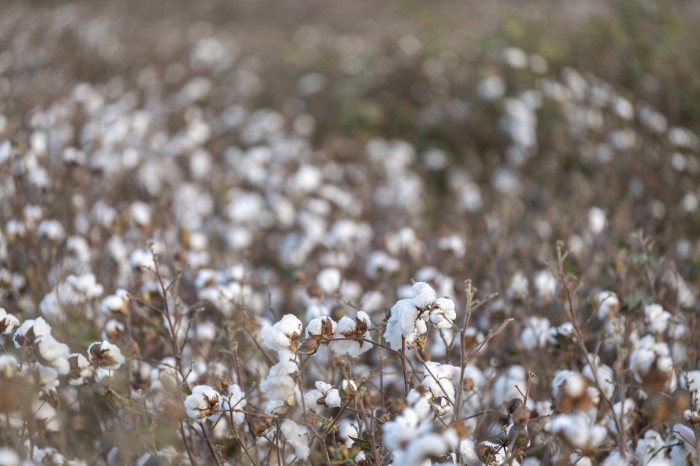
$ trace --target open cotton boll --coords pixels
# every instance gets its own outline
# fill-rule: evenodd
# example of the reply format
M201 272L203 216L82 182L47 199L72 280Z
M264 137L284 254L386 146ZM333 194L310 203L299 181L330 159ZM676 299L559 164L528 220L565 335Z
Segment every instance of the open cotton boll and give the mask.
M13 450L9 448L0 447L0 464L4 466L20 466L20 458L18 454Z
M428 284L424 282L417 282L412 286L413 300L413 305L418 308L422 309L426 308L431 305L436 301L436 296L435 292L432 287Z
M526 386L526 371L521 365L514 365L509 367L505 373L499 375L494 381L492 391L492 406L501 406L505 401L521 396L515 386L522 387Z
M423 466L427 460L445 455L450 451L456 448L458 439L456 434L451 430L447 430L443 435L431 433L422 436L409 443L406 449L402 451L394 451L394 465L415 466Z
M88 348L88 354L93 365L97 367L109 370L116 370L125 362L125 358L118 347L106 341L92 343Z
M383 428L384 436L384 441L385 447L389 450L397 450L401 449L407 444L417 437L419 429L420 418L412 408L406 408L401 414L392 421L386 423Z
M616 387L615 384L614 372L608 365L598 365L596 368L597 379L605 397L610 399L614 393ZM596 379L590 365L586 365L582 373L590 382L595 383Z
M406 344L409 345L415 342L418 331L416 327L416 321L419 315L419 310L415 305L412 299L404 299L396 302L392 307L390 311L390 315L385 332L384 338L393 350L400 350L402 346L402 338L406 338Z
M220 414L220 395L211 387L207 385L197 385L192 390L192 394L187 397L184 401L184 405L188 416L196 420L203 420Z
M340 407L342 403L339 391L330 384L320 381L315 382L316 389L310 391L304 395L304 400L307 408L317 412L318 406L336 407Z
M532 350L536 348L543 348L547 346L548 332L550 328L550 322L546 317L533 316L528 318L520 336L520 343L526 351Z
M617 423L615 422L615 418L622 419L624 426L630 426L634 423L636 405L632 399L627 398L622 402L618 402L613 405L613 412L615 417L614 419L610 412L606 413L606 416L608 427L611 433L616 434L618 433Z
M589 209L588 214L588 228L590 232L596 235L602 233L606 225L607 221L607 217L604 211L600 208L594 206Z
M574 448L596 448L602 444L608 434L605 427L596 424L591 425L590 420L583 412L577 412L572 414L562 414L554 416L549 426L550 431L554 434L558 435L566 442Z
M296 342L302 333L302 322L295 316L291 314L287 314L280 320L271 327L266 327L261 330L261 334L264 345L268 348L277 352L280 361L293 359L295 358Z
M668 466L668 459L664 453L664 449L666 443L661 435L656 430L649 430L644 433L643 438L639 440L635 449L635 455L643 466Z
M19 326L19 320L13 315L8 313L5 309L0 307L0 334L11 334L15 328Z
M269 414L274 413L276 409L282 407L288 403L290 404L294 402L297 386L295 379L295 375L299 369L294 361L289 360L282 361L270 368L267 378L261 383L261 388L267 392L268 402L265 412Z
M281 424L280 429L288 444L294 448L295 455L298 459L305 460L309 457L310 450L307 439L309 432L307 428L299 425L290 419L286 419Z
M648 335L640 340L630 357L629 365L634 374L636 379L650 385L652 389L659 391L664 389L673 380L673 361L670 356L670 350L667 344L663 342L656 342L654 336Z
M660 304L651 304L645 306L644 309L645 322L652 333L656 334L660 334L666 331L671 315L668 311L664 310Z
M670 441L673 445L671 452L671 466L686 466L692 464L697 460L699 454L695 432L688 426L681 424L675 424L672 430Z
M456 317L455 304L450 298L438 298L431 309L429 317L431 322L436 328L443 329L452 328L452 323Z
M597 304L597 317L601 320L606 320L614 315L616 315L620 306L620 302L616 294L611 291L603 291L598 293L595 300Z
M351 357L356 358L367 351L372 348L372 345L364 340L368 338L368 329L371 324L369 316L364 311L359 311L355 320L345 316L339 321L335 330L334 339L330 345L331 349L339 354L346 354Z
M557 279L549 270L540 270L535 274L534 281L534 286L538 297L544 299L550 298L556 295L557 285Z
M319 286L323 293L327 295L331 295L335 293L339 290L341 284L342 276L340 271L335 268L330 267L322 270L318 275L316 280Z
M244 410L247 403L245 396L245 393L238 384L233 384L228 387L226 396L221 399L221 408L223 412L228 412L232 411L233 422L237 425L242 425L245 420L245 414L239 410Z

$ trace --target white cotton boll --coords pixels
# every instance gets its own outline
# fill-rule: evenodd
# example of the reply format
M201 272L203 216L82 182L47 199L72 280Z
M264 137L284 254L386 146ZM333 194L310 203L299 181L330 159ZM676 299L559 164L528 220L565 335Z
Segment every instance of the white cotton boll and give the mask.
M644 307L645 322L648 326L650 331L655 334L660 334L666 331L671 314L665 310L663 308L660 304L651 304Z
M597 315L598 319L602 320L606 320L616 314L620 306L620 302L617 296L614 292L610 291L601 291L596 297L596 301L598 302Z
M286 419L281 424L280 429L288 444L294 448L296 457L302 460L306 460L308 458L310 451L309 447L307 443L307 439L309 432L307 428L299 425L290 419Z
M524 272L518 270L512 277L509 285L507 291L507 295L513 299L520 299L525 300L529 295L529 282Z
M671 466L685 466L692 465L698 458L698 452L695 432L688 426L681 424L676 424L673 428L670 443L674 444L671 450Z
M436 328L443 329L447 329L452 327L452 323L456 317L455 302L448 298L438 298L435 302L430 312L429 318L431 322Z
M239 410L244 410L247 403L245 396L245 393L238 384L231 384L227 390L227 396L222 398L221 407L224 412L228 412L233 410L233 422L237 425L242 425L245 420L245 414Z
M20 458L18 454L13 450L9 448L0 447L0 466L20 466Z
M357 426L355 422L348 419L341 419L338 423L338 435L339 439L343 442L345 446L349 448L353 445L354 441L351 437L358 438L359 436L359 431Z
M643 438L638 441L635 451L635 456L639 459L641 464L645 466L668 466L668 460L662 452L666 444L664 440L660 434L654 430L649 430L644 433Z
M184 405L188 416L199 421L215 416L220 413L220 395L211 387L207 385L197 385L192 390L192 394L187 397L184 401Z
M557 287L557 279L550 271L546 270L540 270L535 274L534 281L534 286L538 297L543 298L550 298L556 295Z
M68 346L55 340L53 336L49 335L36 338L35 343L41 358L49 365L58 369L61 374L65 374L69 371L66 368L66 364L63 360L67 357L70 352L70 350Z
M418 308L422 309L426 308L434 303L436 299L436 294L432 287L428 284L424 282L417 282L412 286L413 300L413 304Z
M398 452L394 452L394 465L417 466L423 466L429 458L444 456L452 447L441 435L432 433L424 435L409 443L405 451Z
M69 384L76 386L87 384L89 377L91 377L93 373L93 369L86 357L78 353L74 353L67 356L67 358L71 368L68 375L69 379Z
M520 337L520 342L524 350L529 351L538 348L544 348L547 344L547 338L550 327L550 323L548 319L544 317L532 316L526 322L525 326L522 331Z
M345 316L339 321L335 331L335 338L353 338L353 340L347 340L345 339L331 342L331 349L339 354L346 354L355 359L373 347L371 344L362 340L369 338L366 329L371 325L371 321L368 315L364 311L359 311L355 320ZM362 334L358 331L358 325L364 326L365 330Z
M280 360L287 359L293 359L294 355L291 351L292 342L298 339L302 332L302 323L297 317L291 314L286 314L282 319L271 327L267 327L260 330L264 345L268 348L277 352Z
M461 463L467 466L481 466L482 464L477 455L475 445L472 439L462 439L459 444L459 452Z
M319 286L325 295L330 295L336 293L340 287L342 277L341 273L338 269L334 268L324 268L318 275L316 280Z
M47 402L35 398L32 403L32 410L34 417L38 420L43 422L47 431L52 432L58 432L61 427L61 421L55 408Z
M314 389L304 394L304 401L306 408L314 412L318 411L319 407L324 406L324 395L319 389Z
M550 431L561 436L565 441L575 448L596 448L601 445L607 435L605 428L599 425L591 425L587 416L583 412L578 412L570 415L566 414L561 414L553 417L550 426Z
M522 397L515 386L522 387L526 386L526 371L521 365L513 365L508 368L506 372L499 375L495 380L493 384L492 393L493 398L492 403L493 406L501 406L504 402L517 397Z
M8 354L2 354L0 357L0 378L8 379L12 378L17 374L19 367L19 363L15 356Z
M317 167L310 165L302 165L292 177L288 181L288 186L290 193L301 194L305 194L312 193L318 190L323 181L323 176L321 171Z
M19 326L19 320L13 315L8 313L4 308L0 307L0 334L11 334L15 328Z
M196 338L200 341L212 342L217 338L218 329L215 323L210 321L206 321L201 323L196 326L195 331Z
M322 330L324 322L328 325L333 333L336 331L337 325L330 317L316 317L309 322L306 328L305 334L307 338L314 336L319 336L322 334Z
M37 229L37 232L39 236L55 242L59 242L65 238L65 230L62 224L58 221L49 219L50 220L45 220L40 223Z
M56 388L60 385L59 379L59 375L58 371L50 367L47 367L39 363L34 363L33 367L35 371L35 375L40 386L44 389Z
M628 426L632 425L636 407L635 402L631 399L627 398L622 402L618 402L613 405L613 411L615 418L609 412L606 415L607 423L609 431L614 434L618 433L617 425L614 418L621 419L623 419L623 425Z
M476 90L478 96L482 99L488 101L497 99L503 96L505 92L505 83L501 77L497 75L492 75L480 81Z
M385 300L384 295L380 292L376 290L371 290L364 293L360 300L360 307L369 313L376 312L385 309Z
M105 340L101 342L95 342L90 345L87 352L93 365L108 370L114 370L119 369L126 360L117 346L112 344Z
M583 396L588 385L583 377L580 373L568 370L557 371L553 379L552 384L554 397L558 399L564 395L576 398Z
M613 369L606 365L596 365L596 372L599 384L605 397L609 399L613 396L615 389L615 381ZM583 374L590 382L595 383L595 379L593 371L590 365L586 365L583 371Z
M340 407L342 403L340 394L337 389L333 388L326 393L325 398L325 404L329 407L333 408Z
M600 208L594 206L589 209L588 214L588 228L591 233L597 235L603 232L607 222L607 217L604 211Z
M416 437L418 433L419 418L416 413L412 408L406 408L401 414L392 421L385 423L383 429L385 447L389 450L398 450L402 448Z
M514 47L509 47L504 49L502 53L504 60L507 64L513 68L520 69L526 68L528 65L528 57L526 53L522 50L518 48Z
M270 401L280 401L282 404L295 394L296 382L293 376L298 370L296 363L288 360L280 362L270 368L267 378L261 383L261 388L266 391ZM266 410L269 414L270 412Z
M380 249L369 254L366 261L364 271L368 278L375 280L381 279L386 276L390 275L399 270L401 264L398 260Z
M402 348L402 338L406 338L407 343L413 343L417 334L416 323L419 311L411 299L404 299L396 302L390 311L390 315L384 336L385 341L389 343L392 349L399 350Z
M141 201L137 201L132 203L129 210L131 218L137 225L142 227L150 225L152 217L152 211L151 207L147 204Z

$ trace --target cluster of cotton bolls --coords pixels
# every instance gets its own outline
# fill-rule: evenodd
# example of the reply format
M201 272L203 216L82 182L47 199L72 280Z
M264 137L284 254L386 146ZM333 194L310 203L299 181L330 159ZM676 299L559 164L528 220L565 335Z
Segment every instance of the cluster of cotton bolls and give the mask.
M697 463L700 428L700 370L697 353L697 243L691 220L699 205L697 135L595 75L570 68L554 73L544 58L513 47L469 63L448 50L432 55L414 35L402 35L388 51L370 39L306 26L295 32L283 59L299 65L274 74L232 34L205 22L190 25L183 37L161 37L154 62L139 69L125 63L125 40L109 20L80 20L80 5L66 5L51 15L51 28L27 27L48 43L41 54L31 49L32 33L21 33L0 56L0 93L8 86L30 107L19 110L0 102L0 429L0 464L344 464L443 465L634 464L675 465ZM108 80L86 82L63 75L47 98L34 98L27 84L6 70L44 69L45 60L66 40L94 50L104 63L123 64ZM653 242L631 231L641 226L660 232L664 260ZM668 188L629 164L651 164L661 180L678 180ZM405 103L408 116L392 113L395 98ZM277 102L276 84L289 95Z

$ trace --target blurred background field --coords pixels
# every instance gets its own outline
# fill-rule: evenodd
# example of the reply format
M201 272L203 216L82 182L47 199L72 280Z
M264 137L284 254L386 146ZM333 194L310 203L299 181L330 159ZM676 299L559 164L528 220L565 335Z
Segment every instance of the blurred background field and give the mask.
M582 367L581 348L558 342L557 326L578 318L588 352L598 352L606 332L596 320L599 291L612 290L619 294L627 343L632 332L652 332L645 305L658 302L685 332L653 334L659 343L669 340L677 373L700 368L697 291L700 287L700 2L631 0L531 1L253 1L46 1L0 1L0 136L1 220L8 243L1 264L19 285L4 283L1 305L24 319L46 314L39 303L56 291L66 273L93 272L107 295L122 287L145 300L161 293L141 271L145 243L156 240L166 278L183 277L171 299L181 303L183 323L203 319L219 329L214 351L197 353L211 343L192 336L186 347L207 366L229 350L223 334L234 313L255 332L287 313L312 315L310 303L322 302L335 317L375 291L383 303L368 313L379 331L400 288L415 279L429 281L464 308L463 282L471 278L483 295L500 294L473 324L482 337L510 316L516 320L474 360L492 379L515 364L542 368L532 396L548 400L555 370ZM114 340L123 348L138 344L128 364L165 360L178 336L164 331L145 304L129 301L145 330L117 334ZM74 350L104 336L103 320L57 320L55 330ZM672 408L660 415L639 397L631 438L638 441L645 432L682 419ZM618 394L646 387L622 352L601 350L604 364L615 365ZM65 446L68 457L88 457L102 440L82 427L48 443ZM172 427L185 418L182 411L143 407L145 417L179 412L180 418L163 422L152 445L172 445L185 456ZM251 367L242 378L262 382L268 369L259 350L236 328ZM535 317L546 317L556 340L528 347L523 338ZM352 287L322 294L315 281L324 268L337 268ZM206 286L218 280L249 286L235 307ZM103 440L100 461L113 444L129 445L130 436L104 421L117 440ZM263 437L250 425L241 444L225 444L234 454ZM114 384L127 399L141 381L132 374ZM75 235L85 240L88 256L81 263L66 236ZM251 410L261 412L267 396L257 387L248 393ZM32 231L46 218L64 226L55 236ZM611 429L609 446L589 453L598 462L614 450L618 437ZM577 313L566 314L562 288L574 290ZM83 303L56 313L80 318ZM75 425L100 416L87 407ZM194 375L198 383L214 383L209 371ZM113 407L111 420L125 419L124 411ZM570 254L560 262L557 245ZM104 401L95 381L93 398Z

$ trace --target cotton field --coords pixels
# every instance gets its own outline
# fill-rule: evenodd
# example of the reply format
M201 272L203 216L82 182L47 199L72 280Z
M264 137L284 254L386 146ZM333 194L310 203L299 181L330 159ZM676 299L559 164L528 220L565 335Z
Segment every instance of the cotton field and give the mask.
M55 4L6 2L0 27L0 465L391 465L395 466L700 465L700 134L690 113L673 109L662 79L647 75L648 96L604 67L582 67L576 56L507 36L514 26L479 30L479 39L433 26L418 13L394 12L397 21L343 30L329 9L327 22L297 19L256 23L261 7L242 2L234 14L218 1L165 15L163 7L80 2Z

